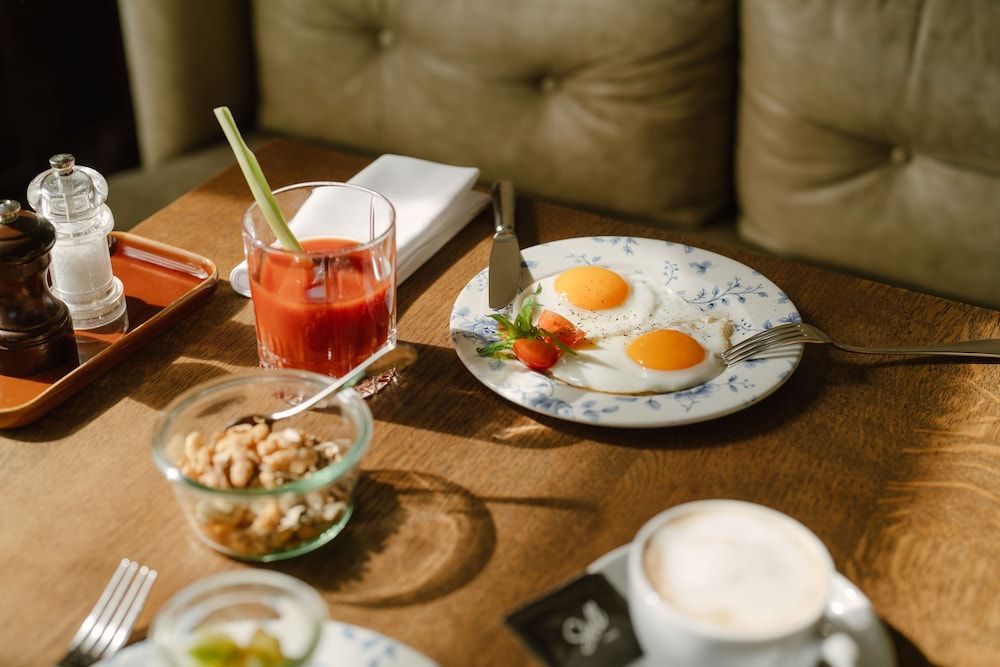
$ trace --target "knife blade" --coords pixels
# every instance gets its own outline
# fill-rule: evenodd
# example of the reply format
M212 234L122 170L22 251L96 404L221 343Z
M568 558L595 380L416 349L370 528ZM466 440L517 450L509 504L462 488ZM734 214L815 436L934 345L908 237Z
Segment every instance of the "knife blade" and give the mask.
M514 298L518 292L521 272L519 244L514 231L515 223L515 195L513 185L510 181L503 180L494 183L492 190L495 232L490 256L489 271L488 303L490 308L496 310L506 307Z

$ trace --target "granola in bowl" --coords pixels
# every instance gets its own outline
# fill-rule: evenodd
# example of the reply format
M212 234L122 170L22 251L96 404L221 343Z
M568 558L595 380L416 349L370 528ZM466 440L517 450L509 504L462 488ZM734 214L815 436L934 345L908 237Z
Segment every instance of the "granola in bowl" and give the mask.
M186 477L208 487L219 489L277 489L295 480L302 479L341 459L352 444L345 437L327 441L293 427L280 428L274 431L264 422L254 425L240 424L207 438L198 431L191 432L184 438L184 453L179 468ZM290 492L258 499L250 503L211 499L198 501L191 509L191 514L199 529L212 541L243 555L263 555L312 539L341 519L346 511L357 476L355 471L322 490L303 493Z
M213 548L235 558L268 562L307 553L332 539L343 529L352 514L360 461L370 444L373 424L370 411L357 394L349 390L337 393L326 403L270 426L266 423L227 425L234 416L248 413L267 414L315 394L329 384L330 378L299 370L273 370L219 379L192 389L169 405L153 433L153 459L172 487L190 526L201 540Z

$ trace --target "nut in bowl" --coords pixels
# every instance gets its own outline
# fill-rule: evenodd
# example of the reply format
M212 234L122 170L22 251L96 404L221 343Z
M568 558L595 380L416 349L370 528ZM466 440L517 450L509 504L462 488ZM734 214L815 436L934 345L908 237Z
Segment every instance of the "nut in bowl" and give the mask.
M233 418L250 413L266 414L302 401L332 383L333 379L304 370L262 371L215 380L192 389L172 402L155 428L153 438L153 460L170 483L192 529L204 543L225 554L239 559L265 562L293 557L313 550L333 539L345 526L353 511L353 493L361 462L372 437L372 415L363 401L351 389L339 392L319 406L270 426L265 423L229 425Z

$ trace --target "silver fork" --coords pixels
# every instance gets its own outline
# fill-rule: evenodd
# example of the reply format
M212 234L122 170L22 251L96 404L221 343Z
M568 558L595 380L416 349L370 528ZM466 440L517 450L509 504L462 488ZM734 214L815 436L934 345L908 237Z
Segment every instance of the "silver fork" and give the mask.
M847 345L835 342L825 333L813 326L802 323L790 323L777 326L754 335L729 348L719 356L728 367L770 350L782 347L804 343L814 343L831 344L838 348L846 351L865 354L894 355L940 355L1000 358L1000 339L964 341L952 343L917 347L871 348Z
M66 655L57 663L57 667L87 667L116 653L130 636L134 624L145 603L148 594L157 576L156 571L129 559L123 559L94 606L71 641Z

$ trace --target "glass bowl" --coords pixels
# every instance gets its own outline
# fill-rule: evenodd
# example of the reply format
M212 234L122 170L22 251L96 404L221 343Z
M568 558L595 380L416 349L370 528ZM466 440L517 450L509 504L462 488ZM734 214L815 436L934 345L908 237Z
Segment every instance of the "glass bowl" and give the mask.
M281 573L268 571L244 570L211 576L195 583L176 594L165 604L154 619L150 635L157 653L170 667L201 667L213 663L205 654L215 654L217 664L229 664L226 660L219 661L218 656L233 646L246 647L259 629L265 632L264 647L275 641L279 642L282 659L268 662L249 662L245 664L270 664L274 662L286 666L306 664L317 647L328 611L325 603L314 589L298 579Z
M353 493L361 461L372 439L372 415L363 400L352 390L341 391L318 406L274 425L275 434L291 427L311 435L336 450L336 457L326 466L301 477L294 469L287 473L289 481L273 488L258 486L231 488L232 469L222 481L210 468L225 470L228 463L202 463L198 475L185 476L182 467L191 473L192 448L198 447L187 442L192 433L201 434L194 442L204 442L223 432L232 420L252 414L268 414L300 402L332 383L332 378L301 370L272 370L227 377L200 385L173 400L153 430L153 459L169 482L192 529L205 544L227 555L242 560L268 562L301 555L322 546L342 531L353 511Z

